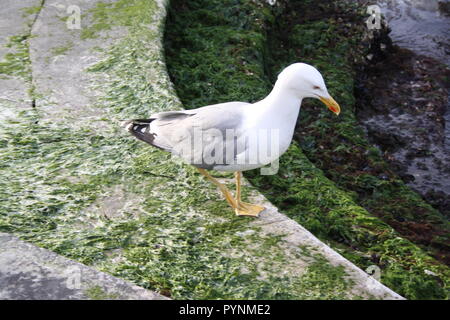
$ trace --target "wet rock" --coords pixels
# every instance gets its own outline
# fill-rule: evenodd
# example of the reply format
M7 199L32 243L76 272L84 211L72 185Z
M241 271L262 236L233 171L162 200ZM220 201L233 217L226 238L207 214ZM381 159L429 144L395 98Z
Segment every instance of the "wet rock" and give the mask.
M413 159L419 157L424 157L428 155L428 151L424 149L420 149L412 148L411 150L406 153L405 157L408 159Z
M439 11L447 16L450 16L450 1L446 0L442 0L438 2Z
M364 126L371 141L380 147L396 172L405 182L424 197L429 191L437 197L442 197L440 202L435 200L431 203L443 213L443 206L439 204L450 197L450 176L448 168L450 167L450 153L445 144L446 137L445 118L448 102L448 97L447 93L449 88L448 78L450 70L432 58L417 55L409 50L393 47L384 60L365 66L364 74L360 76L360 84L356 91L359 105L357 113L360 123Z
M383 60L387 57L388 52L392 50L392 41L389 36L390 30L385 20L383 18L381 21L381 29L367 29L365 35L364 40L368 46L368 50L369 54L365 58L371 63L376 63Z
M401 174L399 175L402 179L402 180L406 182L406 183L410 183L414 181L415 181L415 177L413 175L409 174Z
M417 167L422 170L428 170L428 168L425 163L419 162L417 162Z
M391 132L382 131L378 126L375 128L371 127L368 131L369 134L372 138L383 151L387 151L392 152L405 145L406 143L402 137Z
M432 205L440 211L447 216L450 216L450 198L447 194L442 191L439 191L431 190L426 193L425 193L424 197L428 203Z

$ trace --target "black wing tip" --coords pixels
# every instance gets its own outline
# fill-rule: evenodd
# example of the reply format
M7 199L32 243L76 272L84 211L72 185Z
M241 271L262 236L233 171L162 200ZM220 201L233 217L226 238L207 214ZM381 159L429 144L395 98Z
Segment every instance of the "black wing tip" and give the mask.
M154 144L154 141L156 134L150 133L150 124L154 119L137 119L133 120L127 120L122 123L122 126L126 128L132 135L138 139L147 143L164 151L164 149Z
M124 128L130 132L134 132L134 126L137 125L147 125L151 123L154 119L134 119L132 120L122 120L120 126Z

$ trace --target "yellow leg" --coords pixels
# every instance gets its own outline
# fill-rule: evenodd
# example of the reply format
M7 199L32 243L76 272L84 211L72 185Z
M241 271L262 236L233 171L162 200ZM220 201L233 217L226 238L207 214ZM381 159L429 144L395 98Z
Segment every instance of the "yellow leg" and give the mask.
M261 206L247 203L241 201L241 180L242 174L239 170L235 172L236 186L236 200L237 206L235 209L235 213L238 215L250 216L254 216L257 217L265 208Z
M204 169L198 168L199 172L203 175L220 189L229 205L234 209L236 214L240 216L252 216L256 217L265 209L264 207L247 203L241 201L241 172L235 172L236 184L236 200L226 186L214 178Z
M205 169L198 168L199 172L203 175L220 189L229 205L234 209L238 208L237 207L237 203L235 199L233 197L231 193L226 186L218 181L210 175L208 173Z

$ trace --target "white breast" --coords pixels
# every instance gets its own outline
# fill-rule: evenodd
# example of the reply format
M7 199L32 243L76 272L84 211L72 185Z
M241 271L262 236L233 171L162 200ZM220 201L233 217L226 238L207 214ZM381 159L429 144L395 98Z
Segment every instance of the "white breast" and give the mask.
M297 100L281 99L277 101L267 101L263 100L250 106L245 113L244 121L242 125L245 133L241 138L246 140L246 149L239 153L236 158L234 163L223 166L218 166L214 169L225 171L242 171L249 170L261 167L273 162L277 159L287 150L291 143L301 103Z

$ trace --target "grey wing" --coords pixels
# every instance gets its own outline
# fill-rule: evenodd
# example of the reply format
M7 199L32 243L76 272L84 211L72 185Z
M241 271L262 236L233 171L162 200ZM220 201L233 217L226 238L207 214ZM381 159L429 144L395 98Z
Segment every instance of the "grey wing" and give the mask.
M171 152L172 146L170 139L165 135L160 133L158 129L165 126L172 127L177 123L193 115L179 111L172 111L155 114L147 119L136 119L127 121L122 125L137 138L151 145L163 150Z
M181 157L189 163L195 166L207 169L211 169L218 165L226 165L233 162L237 154L246 146L241 146L242 141L239 139L243 132L242 123L244 119L244 110L248 103L237 102L210 106L201 110L193 116L180 123L180 127L175 133L172 139L173 153Z
M191 110L162 112L153 115L148 119L139 119L131 121L127 128L134 135L139 139L161 149L174 153L193 165L209 169L216 164L225 164L237 155L239 148L237 142L238 138L242 131L241 126L243 118L243 110L249 103L239 102L230 102L203 107Z

